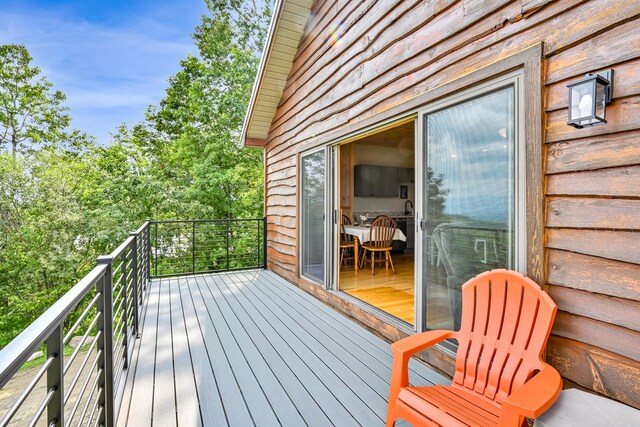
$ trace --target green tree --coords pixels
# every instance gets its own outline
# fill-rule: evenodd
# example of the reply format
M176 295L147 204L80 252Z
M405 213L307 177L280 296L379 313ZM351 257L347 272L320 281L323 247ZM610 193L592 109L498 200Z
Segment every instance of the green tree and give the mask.
M69 131L70 119L67 113L68 109L62 105L66 98L62 92L52 90L52 84L42 74L39 68L31 65L32 58L24 45L15 44L0 45L0 148L10 149L14 156L22 149L31 149L63 143L71 149L76 149L86 144L88 138L86 134L76 130Z
M121 141L127 139L155 157L157 179L170 183L173 190L174 212L180 217L220 218L261 216L263 209L263 176L262 151L257 148L238 149L237 143L259 62L259 54L262 49L271 12L269 4L260 5L252 1L219 1L207 0L209 14L202 17L202 23L196 29L193 37L200 56L189 56L181 62L181 70L170 78L166 94L158 106L149 107L146 122L129 129L120 129L116 139Z
M31 65L31 57L23 45L0 45L0 206L0 349L4 346L90 270L98 255L109 253L147 218L164 219L251 217L262 216L263 190L262 150L255 148L240 150L237 143L256 71L270 13L269 7L239 0L209 0L209 11L193 35L199 55L186 57L176 75L170 78L165 97L158 105L149 108L146 120L131 127L122 126L117 129L109 146L97 146L83 133L69 129L70 122L62 93L54 89L37 67ZM254 234L246 234L246 240L235 239L237 253L253 251L256 245ZM226 249L212 248L205 261L214 266L226 255Z
M80 196L84 190L84 178L91 167L76 156L71 156L59 150L51 149L42 149L30 156L19 156L15 158L7 153L0 153L0 179L2 190L0 194L0 211L10 212L9 221L2 223L3 237L0 246L0 332L0 345L6 344L6 340L16 335L73 285L92 265L97 255L86 236L88 227Z
M442 218L444 211L449 191L444 185L444 174L438 174L436 175L430 167L425 168L425 179L427 186L428 201L427 206L428 210L427 217L436 219L438 218Z

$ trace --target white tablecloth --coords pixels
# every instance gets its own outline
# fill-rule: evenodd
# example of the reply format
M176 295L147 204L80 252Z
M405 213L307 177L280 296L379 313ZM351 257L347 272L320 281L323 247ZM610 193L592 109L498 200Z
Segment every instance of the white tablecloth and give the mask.
M346 234L352 235L357 237L360 243L362 243L370 241L371 229L370 227L357 226L351 225L344 225L344 229ZM400 229L396 229L393 240L397 240L406 241L406 237Z

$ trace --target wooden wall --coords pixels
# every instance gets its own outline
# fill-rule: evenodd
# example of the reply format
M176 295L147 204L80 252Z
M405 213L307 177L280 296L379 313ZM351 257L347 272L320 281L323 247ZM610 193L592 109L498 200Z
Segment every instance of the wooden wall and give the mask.
M568 380L640 408L640 202L640 2L635 0L429 0L384 1L366 0L316 0L269 134L266 150L266 204L269 268L365 322L393 340L402 334L365 313L344 304L337 297L297 278L297 155L303 148L328 142L342 130L357 128L359 124L374 121L407 101L537 43L542 43L546 69L543 75L544 132L545 206L546 286L560 308L546 357ZM614 102L607 109L608 124L580 130L567 126L567 83L590 72L612 67L615 71ZM340 22L341 41L335 44L330 34Z

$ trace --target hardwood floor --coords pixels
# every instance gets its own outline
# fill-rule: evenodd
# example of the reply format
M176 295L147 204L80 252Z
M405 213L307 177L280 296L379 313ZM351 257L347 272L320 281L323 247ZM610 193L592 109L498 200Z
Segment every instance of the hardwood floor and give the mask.
M371 275L370 268L366 267L355 273L352 263L341 268L339 278L339 289L382 310L411 324L414 324L414 258L412 253L411 255L392 255L396 273L394 274L390 268L386 271L384 262L376 263L375 275Z
M368 263L362 270L355 272L353 266L353 261L341 267L339 278L339 289L400 319L412 325L414 324L414 254L403 255L393 254L393 260L396 273L385 269L384 261L376 264L375 275L371 275ZM450 308L446 273L442 265L429 265L426 273L427 291L427 311L426 316L428 329L451 329L453 325Z

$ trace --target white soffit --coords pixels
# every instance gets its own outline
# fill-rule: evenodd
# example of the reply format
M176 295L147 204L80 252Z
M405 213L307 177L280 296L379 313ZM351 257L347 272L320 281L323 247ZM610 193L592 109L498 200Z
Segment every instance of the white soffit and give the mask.
M276 0L269 31L244 122L240 142L240 146L251 145L263 145L274 117L296 54L298 46L310 13L313 0Z

